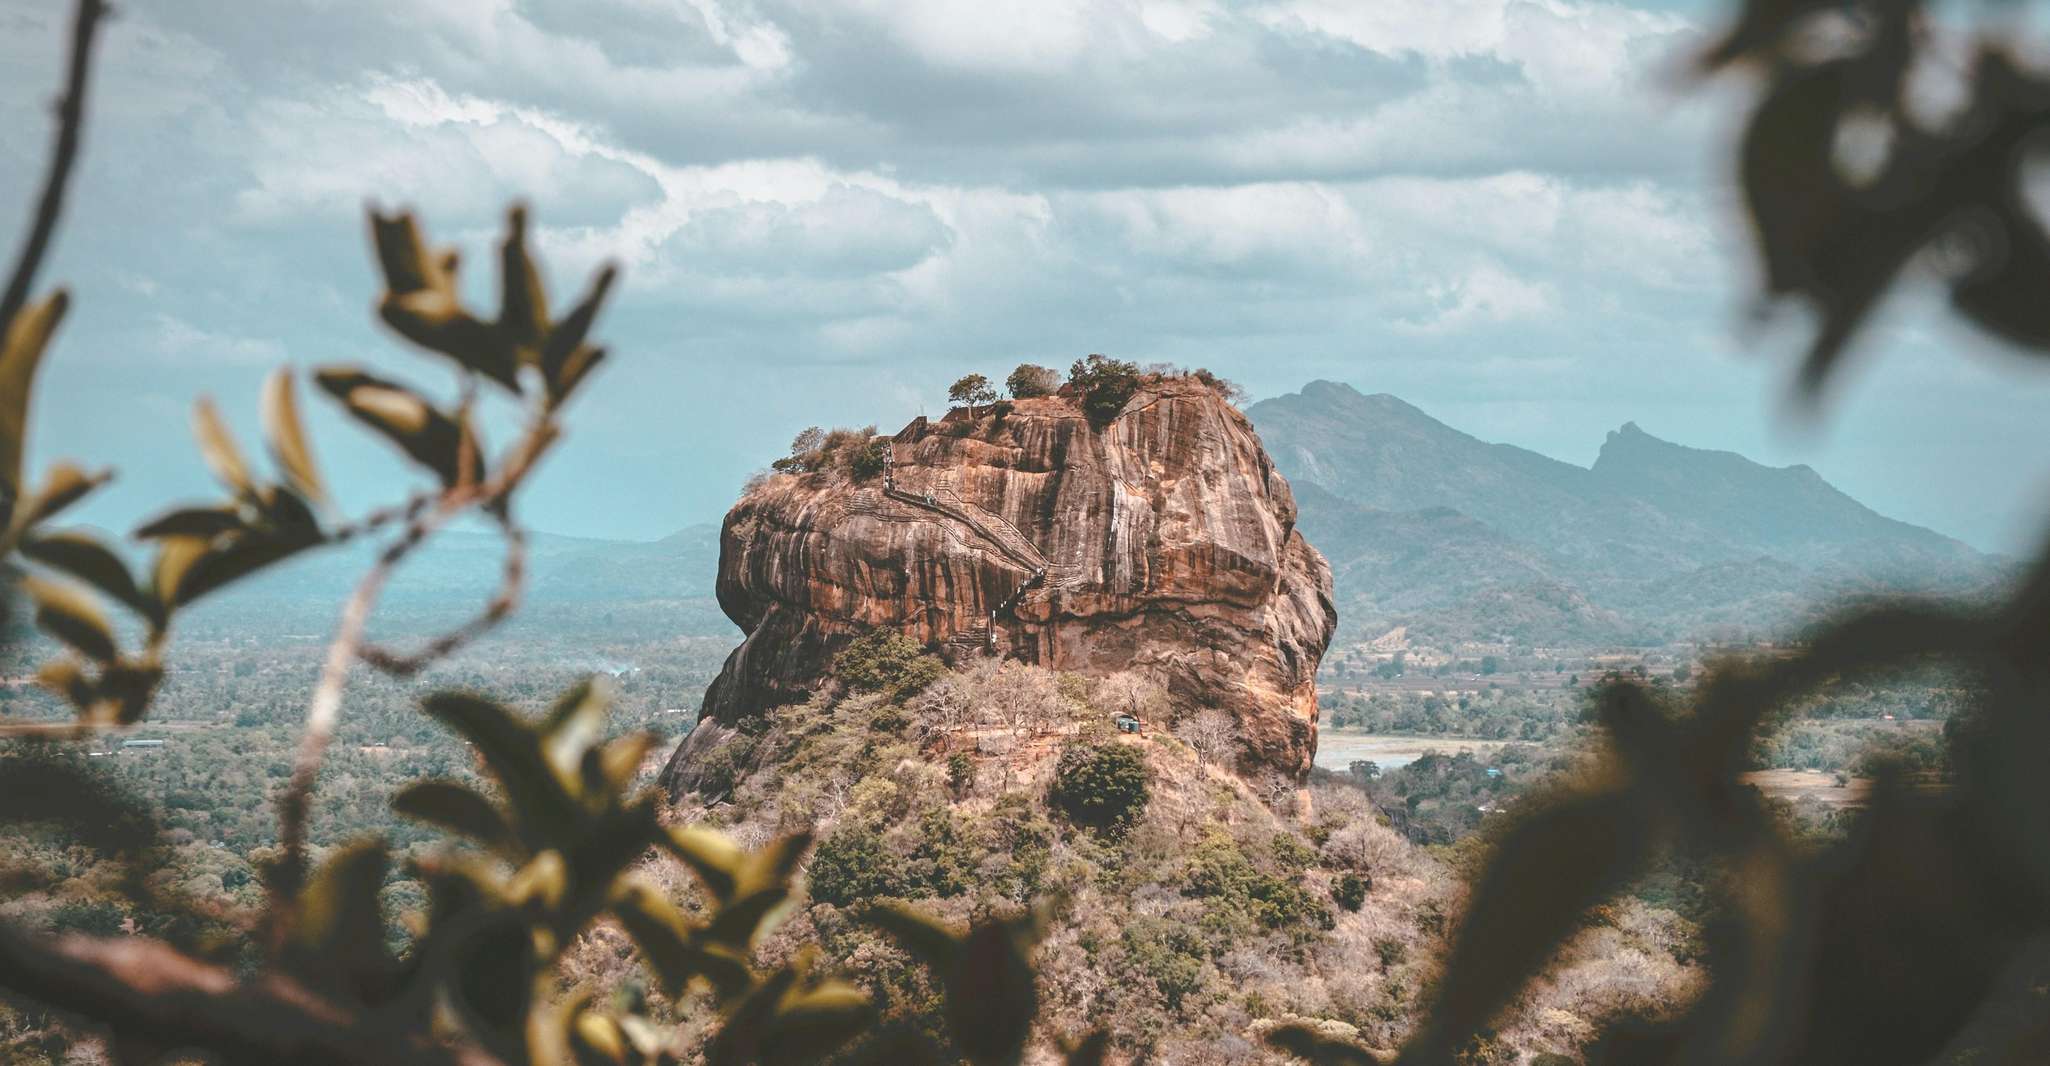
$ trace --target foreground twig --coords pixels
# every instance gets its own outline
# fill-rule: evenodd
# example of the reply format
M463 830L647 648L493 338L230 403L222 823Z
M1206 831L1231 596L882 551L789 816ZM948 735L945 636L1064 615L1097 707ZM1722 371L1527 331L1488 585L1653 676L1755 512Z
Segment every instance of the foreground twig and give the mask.
M435 662L452 654L489 631L517 610L524 585L527 543L525 531L507 521L501 528L506 541L506 553L498 589L480 612L463 624L426 642L419 650L408 653L398 652L375 644L365 643L357 650L358 657L373 668L390 675L403 677L415 674Z
M308 823L314 786L337 723L349 668L358 660L398 677L413 674L469 643L507 618L518 605L525 577L526 534L511 517L510 498L561 434L544 409L495 475L481 484L461 482L448 489L432 507L409 506L409 520L399 539L384 550L374 567L361 579L347 602L312 699L290 779L278 800L282 862L273 875L274 905L268 921L273 945L287 925L286 918L305 878ZM478 616L429 642L418 653L398 654L369 643L364 633L386 581L405 558L454 517L473 506L491 515L508 543L500 588Z
M290 979L272 974L242 984L229 970L193 959L160 942L140 937L99 938L80 935L37 938L0 925L0 986L62 1010L74 1010L109 1025L117 1035L162 1047L199 1046L218 1052L226 1063L291 1063L300 1066L500 1066L499 1059L473 1047L447 1046L385 1028L374 1017L323 997Z
M321 676L310 702L306 722L295 757L292 774L279 798L281 865L274 873L275 902L281 904L295 899L305 872L305 850L312 791L337 722L349 669L358 657L367 623L391 574L408 555L462 508L465 499L451 495L439 505L414 516L398 540L386 548L370 571L358 582L342 613L336 636L329 646ZM274 906L271 925L274 938L286 927Z
M70 177L80 143L92 45L99 25L109 10L103 0L80 0L74 18L64 94L57 105L58 128L54 147L32 225L20 251L0 303L0 332L4 330L25 305L61 214Z

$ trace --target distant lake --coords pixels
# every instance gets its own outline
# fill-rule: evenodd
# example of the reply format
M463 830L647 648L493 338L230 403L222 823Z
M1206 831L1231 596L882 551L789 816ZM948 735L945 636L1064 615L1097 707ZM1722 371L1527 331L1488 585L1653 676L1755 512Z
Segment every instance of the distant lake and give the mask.
M1380 734L1326 728L1319 731L1315 764L1319 767L1338 772L1346 772L1353 761L1370 760L1384 771L1407 765L1430 750L1449 755L1471 750L1477 758L1489 756L1509 742L1504 741L1464 739L1451 737Z

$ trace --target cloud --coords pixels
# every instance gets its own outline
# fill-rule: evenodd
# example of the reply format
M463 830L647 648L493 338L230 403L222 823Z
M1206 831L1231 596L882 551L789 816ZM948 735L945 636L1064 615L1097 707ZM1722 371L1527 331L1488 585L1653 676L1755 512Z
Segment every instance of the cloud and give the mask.
M1552 287L1544 282L1518 278L1491 264L1482 264L1447 282L1432 286L1425 295L1432 308L1422 316L1401 321L1400 328L1421 333L1449 333L1482 324L1511 323L1547 315L1557 311L1557 297Z
M753 202L710 208L692 213L669 241L665 253L718 272L772 278L841 277L891 273L910 268L947 246L952 233L930 208L855 185L835 184L816 200L797 202Z
M247 162L254 182L236 197L244 219L271 220L307 212L358 211L368 198L416 205L444 220L476 221L480 207L522 197L547 206L549 220L559 224L612 222L635 206L661 197L661 185L646 171L597 146L575 126L540 113L473 98L453 98L431 82L371 79L363 86L336 87L310 100L267 100L254 107L248 120Z
M1515 410L1531 445L1579 448L1585 423L1643 418L1711 432L1756 407L1760 371L1728 363L1727 298L1743 254L1726 223L1720 177L1699 165L1724 99L1674 96L1665 75L1701 33L1684 15L1613 0L1453 0L1408 4L1310 0L1016 0L277 0L259 5L138 4L110 25L79 187L52 268L80 297L45 388L39 447L137 468L142 485L176 477L134 419L98 417L160 395L252 397L262 362L364 360L429 388L446 385L446 368L394 344L367 311L376 283L358 212L367 200L418 206L435 239L462 247L476 298L492 300L491 242L506 201L528 199L558 299L605 259L627 268L600 334L616 355L579 403L599 412L536 507L544 525L655 534L717 511L741 476L805 423L890 421L936 404L935 383L1028 361L1060 365L1089 350L1207 365L1268 394L1334 376L1486 418ZM60 71L61 12L37 0L0 0L0 204L27 204L48 135L47 101ZM623 515L607 485L668 485ZM109 409L90 391L111 380L136 394ZM1918 379L1916 403L1967 395ZM1903 335L1888 342L1930 351L1954 339ZM1970 404L2025 403L1975 385Z

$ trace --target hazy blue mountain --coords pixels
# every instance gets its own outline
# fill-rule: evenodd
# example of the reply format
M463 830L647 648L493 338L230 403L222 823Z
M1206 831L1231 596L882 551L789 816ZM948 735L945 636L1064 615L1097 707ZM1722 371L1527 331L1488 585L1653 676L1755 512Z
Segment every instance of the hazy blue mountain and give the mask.
M1761 553L1803 562L1887 571L1934 565L1945 569L1983 564L1983 556L1967 545L1937 532L1879 515L1832 486L1806 464L1772 469L1732 452L1690 448L1655 438L1630 422L1608 436L1590 473L1605 488L1643 501L1676 518L1726 537L1740 554Z
M705 523L652 542L620 541L536 533L529 537L525 599L512 624L526 632L607 631L626 635L723 636L736 632L714 600L719 527ZM378 543L365 543L307 553L202 602L184 626L188 631L237 633L257 624L308 635L325 633L359 578L371 567ZM498 588L506 548L497 534L454 529L441 533L401 566L384 593L377 617L382 632L423 631L447 627L479 609Z
M1393 396L1363 394L1344 384L1321 381L1247 408L1276 464L1296 487L1305 535L1332 561L1344 635L1355 636L1405 622L1454 639L1510 636L1540 643L1662 640L1708 629L1755 632L1783 629L1842 596L1901 590L1965 590L1997 580L2002 564L1943 534L1881 516L1835 488L1806 466L1771 468L1730 452L1702 450L1658 440L1631 423L1609 434L1594 467L1586 468L1463 433Z
M1649 642L1701 634L1765 633L1800 623L1822 603L1903 589L1951 591L1985 586L2002 576L2004 564L1939 533L1881 516L1834 488L1808 467L1771 468L1732 453L1691 448L1656 439L1631 423L1609 434L1593 467L1582 467L1464 433L1395 398L1323 381L1247 408L1274 460L1295 487L1304 533L1333 564L1343 640L1406 624L1422 636L1456 640L1507 637L1540 644ZM530 635L725 636L735 632L714 600L719 528L705 523L655 541L633 542L537 534L530 540L527 597L512 626ZM184 625L184 632L230 636L256 632L323 635L376 549L367 543L295 559L203 605ZM498 582L504 544L488 531L446 531L403 567L388 589L377 623L380 633L424 632L460 622L488 599Z

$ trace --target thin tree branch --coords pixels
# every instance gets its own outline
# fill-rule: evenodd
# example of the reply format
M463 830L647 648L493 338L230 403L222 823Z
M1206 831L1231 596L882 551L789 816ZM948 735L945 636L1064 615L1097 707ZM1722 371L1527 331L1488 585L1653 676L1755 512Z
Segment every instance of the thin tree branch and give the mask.
M403 677L410 676L460 649L497 626L517 609L524 588L527 542L525 530L506 520L501 525L507 547L498 590L482 611L460 626L425 643L417 652L404 653L366 642L358 651L359 658L373 668L389 675Z
M77 1013L109 1027L117 1035L167 1047L195 1046L219 1053L225 1063L288 1063L303 1066L502 1066L499 1059L473 1046L445 1046L380 1024L379 1017L328 999L283 976L272 974L241 983L231 971L189 957L160 942L142 937L34 936L0 925L0 986L55 1008Z
M0 331L4 331L25 305L56 228L81 138L92 45L98 28L108 9L103 0L79 0L73 23L68 71L64 94L57 106L58 126L55 143L33 223L19 253L4 294L0 296Z
M561 434L544 406L493 477L476 486L462 481L446 490L430 508L419 500L407 505L408 523L397 541L387 547L372 570L363 576L346 605L313 696L291 776L278 799L282 859L271 878L272 904L266 915L269 943L276 949L287 927L306 873L307 823L319 770L335 729L350 666L360 660L399 676L414 673L497 625L516 608L525 576L525 535L511 517L510 499ZM369 644L364 637L368 621L391 573L410 553L455 516L475 505L497 521L509 544L501 588L477 618L432 641L419 653L406 657ZM470 464L465 457L457 469L466 471Z
M448 496L440 504L412 518L400 539L385 549L375 566L360 580L344 608L335 638L329 647L322 674L311 701L290 779L279 797L281 862L274 874L270 927L273 940L287 927L283 913L296 898L305 873L306 826L314 785L338 718L349 667L356 661L370 615L393 570L424 540L459 511L467 501L461 497Z

